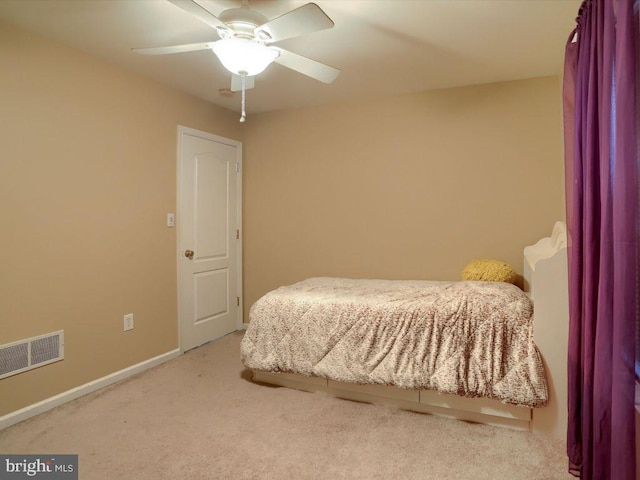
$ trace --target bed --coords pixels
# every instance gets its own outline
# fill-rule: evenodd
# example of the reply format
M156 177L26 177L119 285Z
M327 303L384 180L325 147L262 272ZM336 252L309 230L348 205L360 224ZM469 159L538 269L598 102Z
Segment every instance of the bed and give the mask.
M532 299L519 288L508 283L467 281L449 282L330 278L311 278L267 293L252 306L249 324L241 345L242 362L252 370L255 381L312 391L321 391L341 397L362 401L393 403L403 408L524 429L532 429L533 411L558 402L550 398L549 371L535 342ZM542 240L528 249L525 264L525 284L532 293L543 279L536 278L536 264L555 256L565 245L557 239L564 233L556 227L550 240Z

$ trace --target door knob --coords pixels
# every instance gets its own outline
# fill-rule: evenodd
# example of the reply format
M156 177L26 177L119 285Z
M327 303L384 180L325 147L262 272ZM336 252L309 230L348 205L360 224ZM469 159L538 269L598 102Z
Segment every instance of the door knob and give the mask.
M193 260L194 252L191 250L186 250L184 253L185 257L186 257L191 260L192 258Z

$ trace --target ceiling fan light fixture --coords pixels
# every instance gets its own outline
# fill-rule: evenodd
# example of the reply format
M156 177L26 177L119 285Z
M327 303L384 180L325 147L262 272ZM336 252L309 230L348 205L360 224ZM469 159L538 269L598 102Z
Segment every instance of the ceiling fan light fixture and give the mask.
M220 60L224 67L231 72L238 75L254 76L262 72L280 55L277 49L269 47L259 42L245 38L231 37L229 38L224 38L212 44L211 48Z

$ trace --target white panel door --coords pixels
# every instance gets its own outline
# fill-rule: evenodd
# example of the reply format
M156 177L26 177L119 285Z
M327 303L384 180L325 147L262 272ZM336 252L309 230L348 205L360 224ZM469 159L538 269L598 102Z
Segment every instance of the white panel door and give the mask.
M178 127L178 154L178 228L179 326L181 350L185 351L236 330L242 326L241 295L241 250L239 236L241 213L241 146L239 142L184 127Z

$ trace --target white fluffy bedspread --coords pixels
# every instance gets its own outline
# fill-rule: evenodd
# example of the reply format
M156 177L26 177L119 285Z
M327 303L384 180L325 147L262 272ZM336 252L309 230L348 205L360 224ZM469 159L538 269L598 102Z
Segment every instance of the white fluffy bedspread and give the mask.
M250 323L241 344L241 358L247 368L271 372L290 372L359 384L381 384L413 389L427 389L471 397L482 396L521 406L536 407L546 404L548 394L542 361L533 340L533 306L528 297L514 285L498 282L453 282L366 280L335 278L313 278L269 292L253 305L250 312Z

